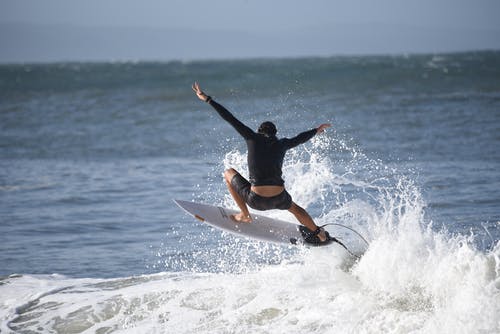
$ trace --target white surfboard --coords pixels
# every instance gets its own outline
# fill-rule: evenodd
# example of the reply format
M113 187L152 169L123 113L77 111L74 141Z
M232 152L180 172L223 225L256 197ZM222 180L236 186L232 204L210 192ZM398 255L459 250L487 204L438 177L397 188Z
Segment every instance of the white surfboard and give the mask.
M239 213L236 210L204 204L179 200L173 200L177 205L199 220L220 229L231 233L264 241L269 242L290 244L299 243L304 243L297 224L287 222L256 214L252 213L252 223L237 223L230 218L230 215Z
M173 200L176 204L197 219L219 229L238 235L263 241L284 244L306 244L299 229L300 225L276 219L253 213L251 213L252 219L252 223L237 223L230 218L230 215L239 213L236 210L215 206L180 200ZM368 243L358 232L349 227L339 224L327 224L326 228L332 236L337 238L340 244L351 254L357 257L344 244L346 240L355 240L363 242L365 251Z

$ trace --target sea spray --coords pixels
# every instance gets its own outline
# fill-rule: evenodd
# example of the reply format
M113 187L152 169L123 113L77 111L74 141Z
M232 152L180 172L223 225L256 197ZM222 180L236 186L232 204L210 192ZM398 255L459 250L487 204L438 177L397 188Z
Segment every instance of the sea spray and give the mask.
M287 187L295 200L306 207L320 203L322 216L316 218L318 224L340 221L362 231L371 241L370 247L361 260L351 270L353 276L362 283L362 289L389 308L378 315L380 323L385 323L390 317L404 321L406 317L395 317L395 313L419 312L424 316L414 324L424 332L474 332L478 325L472 318L481 319L484 328L498 328L498 317L500 310L498 283L498 246L492 251L485 254L474 248L474 236L452 235L443 229L437 230L425 216L425 202L418 187L408 176L375 160L371 160L357 149L351 149L342 141L318 139L301 151L292 151L291 157L285 161L283 169ZM231 166L245 173L246 169L244 154L233 151L226 155L224 162L226 168ZM330 155L324 155L325 150L335 151L343 149L343 175L335 174L336 166ZM288 214L280 211L271 213L276 217L290 219ZM405 328L405 324L399 323L393 328L397 332ZM313 266L318 264L318 251L314 250ZM305 270L312 270L307 263L308 257L303 257ZM226 194L224 204L235 206ZM335 199L334 203L325 203L326 199ZM324 257L331 257L330 253L323 253ZM348 152L351 159L345 159Z

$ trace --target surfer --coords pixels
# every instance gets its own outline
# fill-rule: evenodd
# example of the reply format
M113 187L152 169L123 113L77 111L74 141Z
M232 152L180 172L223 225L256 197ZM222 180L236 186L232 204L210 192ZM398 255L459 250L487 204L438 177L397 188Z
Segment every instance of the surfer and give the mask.
M317 134L321 133L332 124L324 123L316 128L303 132L292 138L284 138L278 139L276 135L277 131L276 126L271 122L267 121L261 124L256 133L232 115L228 110L202 91L196 81L192 87L198 98L212 106L222 118L232 125L235 129L246 141L248 152L247 158L249 171L249 182L239 172L232 168L227 169L224 173L224 178L229 191L240 210L238 214L232 215L232 219L237 222L251 223L252 219L247 206L260 211L275 209L287 210L293 214L301 224L307 227L311 232L311 236L317 236L318 242L326 242L330 240L328 234L324 229L317 226L307 211L295 203L285 188L282 176L282 165L286 151L308 141Z

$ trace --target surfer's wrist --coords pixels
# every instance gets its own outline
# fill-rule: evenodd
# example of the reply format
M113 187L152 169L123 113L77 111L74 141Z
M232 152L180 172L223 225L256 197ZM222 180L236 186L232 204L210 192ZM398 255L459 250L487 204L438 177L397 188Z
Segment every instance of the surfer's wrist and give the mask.
M210 103L212 100L211 96L206 96L205 101L206 103Z

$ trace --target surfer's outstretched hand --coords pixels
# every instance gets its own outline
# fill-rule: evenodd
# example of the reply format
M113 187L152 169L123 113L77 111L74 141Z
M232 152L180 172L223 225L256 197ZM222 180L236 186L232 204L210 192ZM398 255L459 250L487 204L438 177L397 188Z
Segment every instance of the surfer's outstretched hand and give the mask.
M324 123L326 124L321 124L317 129L317 133L320 134L320 133L324 132L325 129L332 126L331 125L330 123Z
M208 95L207 95L202 91L197 82L195 82L192 86L193 91L194 91L199 99L205 102L207 101L208 97Z

